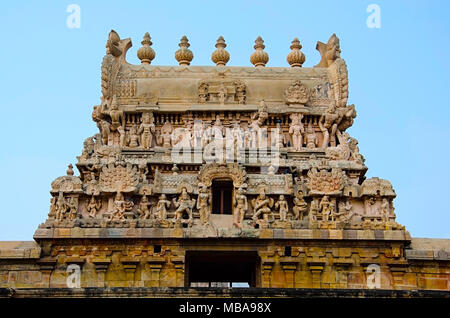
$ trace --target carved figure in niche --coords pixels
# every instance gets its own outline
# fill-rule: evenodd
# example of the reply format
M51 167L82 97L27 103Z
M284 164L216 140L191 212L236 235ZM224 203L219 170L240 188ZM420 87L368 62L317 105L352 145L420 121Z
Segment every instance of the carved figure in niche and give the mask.
M325 195L321 200L320 203L319 208L322 216L322 220L325 221L329 221L330 213L331 215L332 209L331 202L329 201L329 197Z
M200 214L200 220L203 225L207 225L209 223L210 209L210 197L208 189L206 186L202 185L199 190L198 198L197 203L197 208Z
M360 153L359 151L358 142L355 138L350 137L349 140L348 144L351 152L350 159L351 160L353 160L360 164L364 164L365 159L364 158Z
M155 215L158 220L165 220L166 218L167 213L167 209L170 207L171 203L170 201L166 199L166 195L165 194L161 194L160 196L157 204L156 207Z
M144 219L149 219L151 218L151 214L150 203L148 200L147 195L143 195L140 201L139 206L137 210L139 214L140 217Z
M303 218L307 213L307 204L305 200L304 201L303 192L298 190L293 200L294 204L294 205L292 210L294 215L293 216L294 220L303 220Z
M90 138L86 138L83 144L83 148L81 156L81 158L86 159L90 158L94 152L94 148L95 144L94 141L94 137L88 137Z
M275 146L279 148L283 148L285 146L286 142L286 138L283 132L283 130L279 121L276 125L277 131L278 132L275 136L275 140L272 140L272 146Z
M199 102L204 103L206 103L208 99L209 96L208 91L208 84L206 83L201 83L199 86L198 90L199 98Z
M239 187L236 192L233 203L234 207L235 226L240 227L242 227L245 214L248 209L248 203L245 191L242 187Z
M256 149L258 146L260 142L261 129L259 123L258 113L254 113L251 118L250 131L251 135L250 140L250 147Z
M273 217L271 209L273 205L274 201L272 198L267 197L264 188L259 189L259 196L258 194L257 198L252 200L252 205L255 211L253 216L253 220L256 221L258 220L260 215L262 214L263 218L264 221L269 222L273 221Z
M185 187L183 187L178 199L174 198L173 201L175 207L177 208L175 212L174 221L179 221L183 218L183 213L187 213L188 216L190 221L193 219L192 210L195 205L195 199L191 199Z
M59 192L59 194L56 203L56 218L58 221L62 221L64 219L68 206L62 192Z
M224 104L227 98L227 89L223 83L219 86L217 93L218 101L219 101L221 105L225 105Z
M336 108L334 105L330 105L321 117L319 121L319 127L323 134L322 148L326 148L329 144L334 147L336 144L336 139L335 137L338 124L336 122L339 116L336 112Z
M69 211L69 219L72 220L76 219L77 215L78 207L78 199L74 197L72 197L68 200L68 204L67 204Z
M120 125L117 129L117 130L119 134L119 146L123 148L124 146L125 148L125 142L126 136L125 129L121 126Z
M137 133L140 134L141 138L141 145L144 149L148 149L151 147L153 138L153 134L155 133L155 129L153 113L147 112L142 114L142 122Z
M246 126L243 131L244 141L244 148L247 149L251 147L252 133L250 129L248 129L248 126Z
M165 122L161 129L161 136L160 145L162 142L162 147L167 148L171 147L172 141L172 136L173 128L170 122L166 121L168 122Z
M339 221L348 220L352 217L351 216L352 205L349 200L345 201L346 202L343 201L339 202L338 207L338 213L332 213L332 221Z
M381 211L382 219L384 222L388 222L390 218L390 204L387 198L383 198L381 205Z
M115 131L120 127L125 127L125 120L124 116L123 111L119 110L116 96L114 96L111 104L111 108L109 113L111 118L111 125L110 127L111 131Z
M204 125L202 121L203 120L194 120L193 133L193 147L196 148L201 148L205 145L204 134Z
M89 181L86 182L86 186L85 190L88 195L94 195L96 196L100 194L100 187L96 178L95 174L92 170L89 175Z
M139 140L140 138L138 134L138 129L135 123L130 129L129 134L129 142L128 146L131 148L135 148L139 147Z
M291 136L294 150L299 151L303 146L303 139L304 127L301 121L304 115L300 114L291 114L290 119L291 117L291 124L289 129L289 133Z
M141 183L145 184L146 182L147 184L147 175L149 172L149 170L147 164L148 163L142 162L138 165L139 172L139 176Z
M93 194L90 200L86 205L86 209L90 218L95 218L97 214L100 209L102 204L101 200L98 200L98 202Z
M237 154L239 150L240 149L244 149L244 134L242 128L241 130L240 122L236 120L233 125L233 130L232 128L231 134L233 138L233 143L235 151L235 154Z
M114 200L113 207L113 212L112 212L110 217L110 221L117 220L124 220L125 218L125 212L131 210L134 204L130 201L125 201L123 194L121 192L117 192Z
M191 145L192 139L192 124L189 122L187 122L185 127L183 128L178 129L175 131L179 134L178 135L174 140L174 146L179 147L181 147L190 148L192 144Z
M306 144L306 148L311 149L317 148L316 147L318 143L318 139L316 134L313 128L311 120L308 124L308 125L305 138Z
M217 114L216 119L212 127L211 128L211 134L213 138L213 140L217 141L221 141L223 138L224 132L224 128L223 126L219 114L218 116Z
M56 204L57 200L57 197L51 197L50 202L50 207L48 215L49 218L52 219L56 218L56 214L57 208Z
M239 104L245 104L246 94L246 84L241 81L236 81L235 84L236 94L237 100Z
M308 102L310 93L309 89L299 80L295 80L285 92L286 102L288 105L291 104L297 104L304 105Z
M319 213L320 209L319 202L317 198L314 198L311 202L310 207L309 218L310 216L310 221L317 221L317 217Z
M278 209L279 211L280 221L286 221L287 219L287 214L289 209L288 207L288 203L285 199L284 195L280 195L279 198L279 199L275 204L275 209Z

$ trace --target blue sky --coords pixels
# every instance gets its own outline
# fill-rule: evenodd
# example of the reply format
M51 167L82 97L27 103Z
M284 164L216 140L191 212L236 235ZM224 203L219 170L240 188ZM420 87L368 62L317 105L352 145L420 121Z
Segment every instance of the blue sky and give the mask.
M96 133L97 128L91 120L92 106L100 103L100 66L109 29L115 29L123 38L130 37L134 44L127 54L129 63L139 64L136 54L145 31L150 33L156 55L153 65L176 65L174 54L182 34L188 36L194 56L193 65L213 65L210 59L217 36L224 35L231 57L228 65L251 66L249 59L255 39L259 34L263 37L270 60L267 66L287 66L286 58L292 38L299 37L306 57L305 67L319 63L320 55L315 49L316 40L326 42L333 31L341 38L342 55L349 68L349 103L356 105L358 116L349 133L359 140L360 151L366 157L367 177L377 176L391 181L398 195L395 201L397 220L407 228L413 237L436 237L449 238L450 206L448 201L450 124L449 82L450 78L450 23L448 18L450 1L260 1L40 1L2 1L0 5L1 61L1 124L2 143L0 150L0 240L31 240L36 227L47 218L51 181L66 172L67 163L75 163L84 139ZM81 7L81 28L71 30L66 26L67 6L74 3ZM381 9L381 29L369 29L366 24L368 4L378 4Z

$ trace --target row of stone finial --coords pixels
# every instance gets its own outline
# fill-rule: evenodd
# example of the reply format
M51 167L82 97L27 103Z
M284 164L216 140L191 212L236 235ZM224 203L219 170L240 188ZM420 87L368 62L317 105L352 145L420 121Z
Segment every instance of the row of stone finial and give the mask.
M250 59L251 63L256 67L265 67L269 59L268 53L264 51L265 46L262 38L259 35L254 44L255 51L251 54ZM305 60L306 59L304 53L300 50L302 47L298 38L294 38L290 47L291 51L287 56L287 61L291 67L301 67ZM225 48L227 46L224 39L221 35L215 45L216 49L211 56L212 61L218 66L225 66L230 58L229 52ZM137 55L142 64L151 64L151 62L155 57L155 53L151 46L152 45L151 38L148 32L143 36L142 47L138 50ZM175 57L179 64L180 65L189 65L193 59L194 56L192 52L189 48L190 45L187 37L183 36L180 41L179 46L180 47L175 53Z

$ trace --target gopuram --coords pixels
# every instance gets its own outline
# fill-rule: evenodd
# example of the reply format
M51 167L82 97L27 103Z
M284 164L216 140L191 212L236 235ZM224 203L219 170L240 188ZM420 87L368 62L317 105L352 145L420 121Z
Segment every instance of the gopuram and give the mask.
M310 289L369 290L450 290L450 239L414 239L397 220L394 208L395 192L389 180L364 177L367 170L357 142L347 131L357 116L355 105L348 105L349 85L347 66L341 55L339 39L334 33L326 43L316 42L321 58L320 63L313 67L302 67L306 59L299 40L295 37L287 53L288 67L265 67L269 59L261 36L256 39L250 59L252 67L227 66L230 56L223 37L219 37L211 57L214 66L190 66L194 56L186 36L182 37L175 55L178 66L160 66L151 64L155 57L150 36L147 32L137 53L142 65L129 64L125 57L132 44L130 38L122 39L112 30L106 42L106 52L101 65L101 103L93 107L92 118L98 128L98 133L85 139L75 166L69 165L66 174L52 181L48 217L36 230L33 242L0 242L0 290L17 293L33 289L44 295L46 290L74 288L78 290L93 288L100 294L117 287L152 290L144 287L184 287L185 291L201 287L230 287L243 286L263 288Z

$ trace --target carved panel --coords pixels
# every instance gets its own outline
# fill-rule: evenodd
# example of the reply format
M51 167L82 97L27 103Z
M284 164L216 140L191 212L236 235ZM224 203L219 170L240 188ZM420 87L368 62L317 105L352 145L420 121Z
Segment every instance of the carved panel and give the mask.
M307 173L308 179L306 184L311 194L340 194L347 182L347 178L345 174L342 170L338 168L334 168L330 171L321 168L320 172L317 168L313 168Z
M208 187L211 186L213 180L217 178L232 178L234 187L237 188L243 186L247 176L245 169L241 166L235 163L224 164L212 163L203 165L199 172L198 179L201 183Z
M216 80L203 80L199 82L198 87L198 99L199 103L232 104L246 104L246 86L244 82L240 80L226 80L218 79Z
M248 174L248 185L247 194L258 194L259 187L264 186L264 187L268 194L293 194L293 182L292 175L288 174L273 175L255 174Z
M129 162L126 166L118 165L117 166L111 163L103 167L100 174L100 178L99 183L102 191L107 192L131 192L136 190L139 180L139 176L136 167L133 167Z

